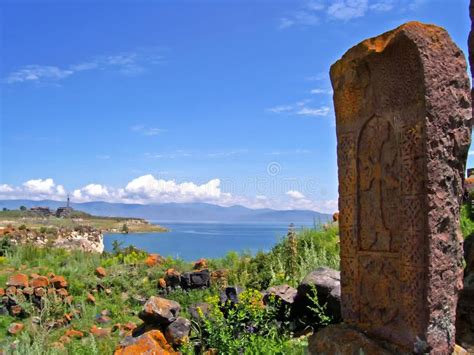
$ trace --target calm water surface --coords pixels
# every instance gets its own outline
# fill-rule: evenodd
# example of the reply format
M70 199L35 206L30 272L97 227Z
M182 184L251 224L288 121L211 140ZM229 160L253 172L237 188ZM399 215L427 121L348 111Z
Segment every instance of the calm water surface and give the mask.
M128 234L107 233L104 237L105 250L110 251L114 240L123 242L123 246L133 245L150 253L158 253L164 256L180 257L185 260L190 261L203 257L208 258L223 257L228 251L248 251L255 254L258 250L269 251L280 239L286 235L288 229L288 225L268 224L222 224L200 223L162 223L171 231L164 233L146 233Z

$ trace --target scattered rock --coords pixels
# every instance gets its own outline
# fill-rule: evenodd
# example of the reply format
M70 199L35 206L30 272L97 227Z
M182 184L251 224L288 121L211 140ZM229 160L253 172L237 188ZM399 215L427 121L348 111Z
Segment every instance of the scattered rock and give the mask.
M177 345L181 345L187 341L189 337L189 335L191 328L191 323L187 318L179 317L167 327L165 332L165 336L167 340L170 344Z
M42 297L46 294L46 292L45 288L41 287L39 287L34 289L34 295L41 298Z
M181 276L181 286L184 290L193 289L201 289L206 288L210 286L210 275L209 270L206 269L204 270L183 273Z
M102 267L97 267L95 270L95 275L100 278L102 278L106 276L107 275L106 270Z
M3 297L5 294L5 289L4 288L0 288L0 297Z
M193 320L199 321L202 317L207 317L211 310L211 305L208 303L204 302L201 302L194 304L189 307L188 310Z
M222 290L219 295L220 303L223 305L230 303L232 305L239 303L239 297L238 297L243 291L244 290L240 287L236 286L229 286Z
M180 287L181 283L181 274L177 271L173 269L168 269L167 271L166 269L165 279L167 286L168 286L172 288Z
M165 279L164 278L160 278L158 281L158 288L162 289L166 289L167 284L166 283Z
M24 328L24 324L20 323L11 323L9 327L8 328L8 333L11 335L16 335L20 333Z
M28 287L29 283L28 280L28 276L24 274L20 273L16 274L14 274L10 276L6 284L7 286L20 287Z
M332 217L334 223L335 222L339 221L339 212L335 212Z
M162 264L165 260L161 255L157 254L149 254L146 259L145 262L146 265L150 267L152 267L156 265Z
M169 324L175 321L178 315L180 310L180 306L177 302L156 296L152 296L144 305L144 309L140 312L139 317L141 319L146 323L165 325Z
M311 307L314 305L310 298L314 296L314 290L316 290L318 302L321 306L326 305L327 314L331 317L333 322L336 323L341 320L341 315L340 302L341 296L340 279L340 275L339 271L324 267L321 267L307 275L303 280L298 287L293 309L296 316L307 316L308 312L308 306Z
M265 293L263 299L266 305L270 300L271 296L280 302L285 305L293 305L294 301L297 294L297 290L289 285L281 285L268 288Z
M77 338L79 339L84 337L84 333L80 331L73 329L68 329L65 333L65 335L71 338Z
M68 283L64 277L60 276L53 276L55 277L51 278L50 283L57 289L62 288L66 288L68 287Z
M120 344L117 348L114 354L117 355L148 354L177 354L173 349L167 342L162 332L158 330L152 330L140 336L135 338L130 336L125 338Z
M31 287L25 287L22 291L23 294L29 296L33 295L34 291L35 290Z
M47 277L38 275L29 282L30 287L34 288L45 287L49 286L49 280Z
M68 336L65 335L61 336L59 340L61 342L59 343L66 344L67 344L71 342L71 338Z
M94 336L100 338L106 337L110 335L111 333L111 328L101 328L94 325L93 325L90 330L90 333Z
M95 298L91 293L87 293L86 303L87 302L93 304L97 303L96 302L96 299Z
M200 259L194 263L193 269L196 270L200 270L207 269L208 267L208 261L204 258L202 258Z

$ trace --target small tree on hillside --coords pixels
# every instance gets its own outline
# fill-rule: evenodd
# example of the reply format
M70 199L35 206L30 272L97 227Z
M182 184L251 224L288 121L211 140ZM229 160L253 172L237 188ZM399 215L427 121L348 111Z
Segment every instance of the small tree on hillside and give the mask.
M26 211L27 209L27 207L22 205L22 207L21 205L19 209L21 210L19 211Z
M122 227L122 233L128 234L129 233L129 229L126 223L124 223Z

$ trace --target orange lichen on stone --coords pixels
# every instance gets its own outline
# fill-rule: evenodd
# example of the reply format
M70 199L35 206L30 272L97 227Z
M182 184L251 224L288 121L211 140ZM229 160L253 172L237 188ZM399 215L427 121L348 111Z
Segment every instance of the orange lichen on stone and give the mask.
M158 330L152 330L136 338L134 338L129 342L117 348L114 354L117 355L154 354L159 355L178 354L168 343L165 338L162 332Z
M7 286L22 287L27 287L29 283L28 282L28 276L24 274L20 273L19 274L15 274L10 276L7 282Z

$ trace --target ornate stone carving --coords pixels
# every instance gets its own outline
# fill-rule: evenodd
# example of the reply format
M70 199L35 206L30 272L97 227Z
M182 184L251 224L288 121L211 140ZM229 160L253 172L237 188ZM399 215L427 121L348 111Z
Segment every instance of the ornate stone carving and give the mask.
M470 140L471 111L466 103L469 99L469 85L464 57L445 31L439 27L417 23L408 23L392 31L365 41L348 51L331 69L331 78L333 85L338 141L339 195L341 251L341 284L342 314L345 322L379 338L385 339L408 353L416 350L434 353L451 353L454 347L454 318L461 257L458 218L464 164ZM426 349L420 349L420 344L427 344Z

